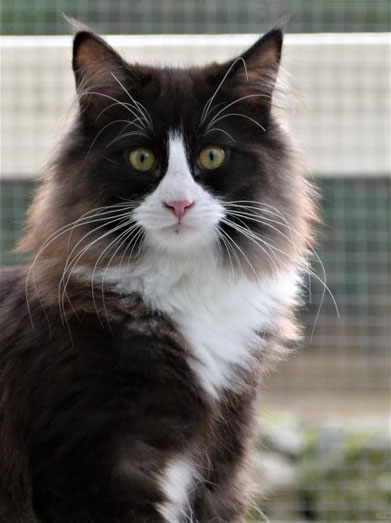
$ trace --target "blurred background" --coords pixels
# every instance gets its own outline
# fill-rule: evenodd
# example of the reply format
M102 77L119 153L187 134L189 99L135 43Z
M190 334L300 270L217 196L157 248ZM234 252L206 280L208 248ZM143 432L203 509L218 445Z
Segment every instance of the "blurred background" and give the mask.
M289 18L282 68L283 85L289 84L289 93L277 103L302 143L314 181L321 195L321 212L324 225L320 227L318 253L327 274L315 258L312 269L326 282L339 307L339 318L332 298L317 278L311 278L311 293L299 315L306 326L305 347L265 380L259 414L259 435L256 443L255 476L259 495L247 518L252 521L391 522L390 397L390 323L391 301L390 260L390 34L390 3L386 0L62 0L1 0L1 163L0 264L10 265L24 262L12 250L46 159L59 134L73 100L73 80L70 67L71 37L62 13L77 18L108 38L129 59L156 63L199 63L233 57L284 16Z

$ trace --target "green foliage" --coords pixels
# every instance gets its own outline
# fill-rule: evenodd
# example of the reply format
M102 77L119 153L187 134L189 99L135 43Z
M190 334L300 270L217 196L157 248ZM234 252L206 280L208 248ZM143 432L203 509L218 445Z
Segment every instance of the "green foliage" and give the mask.
M266 422L260 427L261 435L257 446L261 465L259 476L266 475L259 486L259 490L266 492L266 496L260 495L257 503L264 511L270 521L298 521L313 520L333 523L342 522L370 522L386 518L391 512L391 458L389 428L387 419L362 419L357 422L347 421L343 419L332 422L290 422L284 428L279 421L283 418L267 414ZM294 471L289 485L282 477L280 484L273 479L273 488L267 490L268 477L273 477L270 458L274 456L275 469L283 471L281 460ZM301 444L299 455L288 455L285 448L277 441L284 442L284 433L288 439L292 437L292 427L296 427ZM253 508L249 514L249 519L260 521ZM262 471L262 461L269 465ZM280 420L274 425L276 419Z

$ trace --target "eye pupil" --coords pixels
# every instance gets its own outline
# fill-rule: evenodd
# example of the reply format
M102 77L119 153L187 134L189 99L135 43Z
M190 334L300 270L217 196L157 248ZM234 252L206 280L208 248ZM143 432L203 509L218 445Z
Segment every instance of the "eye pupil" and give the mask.
M135 170L146 172L153 168L155 161L155 157L152 151L148 149L144 148L138 148L131 151L129 155L129 159L130 163Z
M225 153L223 149L217 146L208 146L202 150L199 156L199 160L203 168L208 169L215 169L221 166L225 159Z

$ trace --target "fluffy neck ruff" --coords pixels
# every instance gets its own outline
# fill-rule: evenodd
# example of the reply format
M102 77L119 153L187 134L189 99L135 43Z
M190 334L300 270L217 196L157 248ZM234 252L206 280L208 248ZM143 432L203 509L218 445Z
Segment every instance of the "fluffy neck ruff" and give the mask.
M296 304L300 288L300 275L294 267L286 268L272 275L249 278L243 274L232 275L229 267L223 267L213 251L206 249L189 255L176 256L160 251L147 251L138 264L130 269L115 267L96 273L94 282L122 295L137 293L149 307L167 315L188 343L191 355L189 362L209 396L215 399L225 390L236 390L243 382L239 378L244 372L255 368L266 343L261 333L274 331L280 318Z

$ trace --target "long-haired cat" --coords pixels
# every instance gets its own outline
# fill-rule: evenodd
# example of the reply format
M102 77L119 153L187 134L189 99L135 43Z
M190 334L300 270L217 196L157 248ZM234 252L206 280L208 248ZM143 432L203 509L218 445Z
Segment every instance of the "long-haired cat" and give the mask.
M20 249L33 254L29 266L3 269L1 284L0 513L4 521L63 523L170 522L242 522L250 493L247 476L260 375L298 338L293 314L299 298L314 213L313 196L289 135L274 113L272 100L282 47L282 31L276 27L239 57L226 63L190 68L159 68L125 62L104 40L87 30L79 31L74 38L73 61L79 104L73 127L62 141L31 208Z

